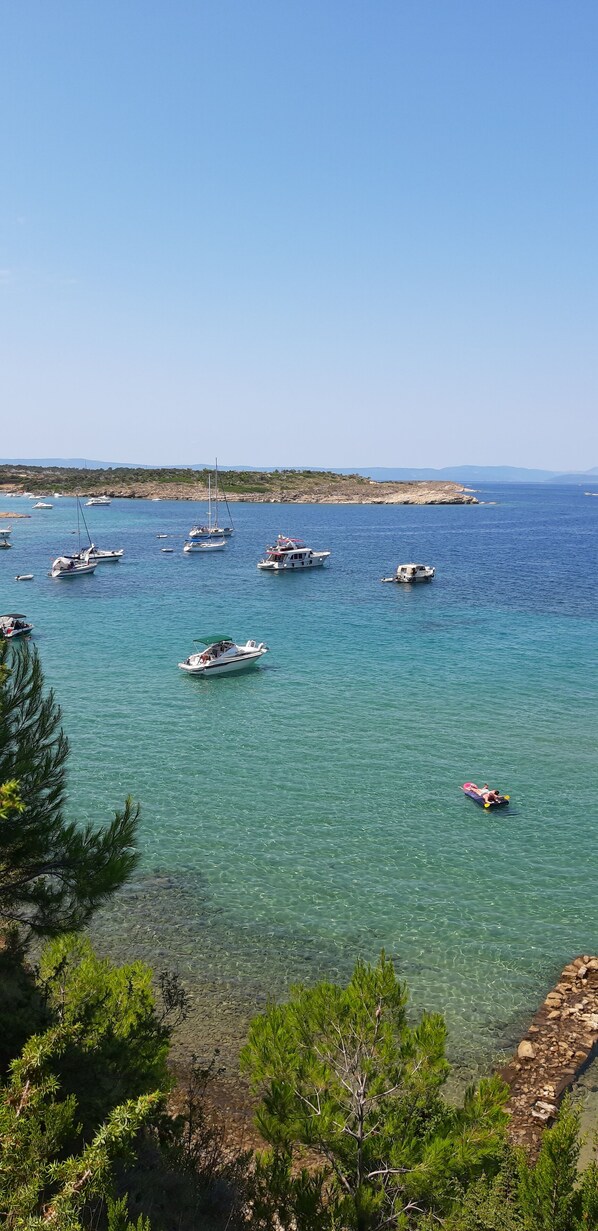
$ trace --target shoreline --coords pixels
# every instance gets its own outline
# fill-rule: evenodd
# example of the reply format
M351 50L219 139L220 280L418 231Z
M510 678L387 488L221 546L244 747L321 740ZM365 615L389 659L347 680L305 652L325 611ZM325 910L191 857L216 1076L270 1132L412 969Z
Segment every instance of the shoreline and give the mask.
M471 489L457 482L441 480L378 481L357 475L340 475L333 472L285 472L251 473L224 472L220 476L220 498L222 503L276 503L392 505L472 505L481 503ZM156 502L165 500L207 502L210 496L209 476L201 472L191 472L184 479L167 471L144 474L134 471L105 472L41 469L37 471L0 466L0 496L22 497L26 491L37 497L56 491L62 496L79 496L83 499L105 495L111 499L144 499Z

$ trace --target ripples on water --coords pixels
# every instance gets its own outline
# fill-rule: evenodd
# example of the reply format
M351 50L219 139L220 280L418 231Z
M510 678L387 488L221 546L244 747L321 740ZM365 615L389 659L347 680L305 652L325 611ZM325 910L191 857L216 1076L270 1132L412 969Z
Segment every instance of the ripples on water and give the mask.
M444 1010L449 1021L453 1054L469 1062L507 1044L565 960L597 945L596 850L596 503L576 489L504 487L481 495L496 506L401 507L234 505L236 532L227 551L207 557L181 555L182 540L200 509L191 503L115 501L109 509L87 510L98 546L125 546L125 560L70 584L45 577L51 559L73 542L74 504L65 499L13 526L14 549L0 558L3 607L23 607L33 619L46 675L57 691L71 744L70 805L74 816L100 819L129 792L143 803L143 867L102 924L118 947L179 968L191 984L250 1007L284 991L291 980L347 975L357 954L373 959L384 946L408 979L415 1006ZM254 674L203 682L176 671L194 636L213 630L266 640L272 651ZM333 551L328 567L299 576L264 576L254 565L279 529ZM491 781L514 796L510 813L487 816L461 795L458 785L467 779ZM429 587L380 586L379 578L410 558L435 564L438 576ZM9 579L22 570L37 574L30 586L17 586ZM158 532L168 532L175 554L162 554Z

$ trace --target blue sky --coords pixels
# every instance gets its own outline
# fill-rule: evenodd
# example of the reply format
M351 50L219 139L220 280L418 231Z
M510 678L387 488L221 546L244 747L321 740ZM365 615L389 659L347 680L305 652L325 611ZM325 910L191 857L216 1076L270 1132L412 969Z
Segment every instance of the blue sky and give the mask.
M94 0L7 0L0 13L0 104L3 126L0 184L0 396L3 404L1 456L83 456L159 463L219 460L230 464L442 466L468 462L582 470L597 465L598 4L591 0L259 0Z

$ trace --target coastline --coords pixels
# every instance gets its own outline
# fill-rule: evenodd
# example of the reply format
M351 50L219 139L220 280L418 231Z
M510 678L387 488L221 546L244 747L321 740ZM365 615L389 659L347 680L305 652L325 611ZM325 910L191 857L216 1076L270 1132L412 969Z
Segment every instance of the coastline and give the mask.
M454 481L377 481L358 475L340 475L333 472L304 472L287 471L252 474L225 472L220 476L221 500L231 503L263 503L405 505L472 505L480 503L472 489ZM184 472L184 478L167 471L153 471L146 474L138 471L96 472L65 470L12 468L0 466L0 495L18 497L29 491L36 496L52 491L85 499L104 495L112 499L133 499L207 502L210 494L207 475L202 472Z

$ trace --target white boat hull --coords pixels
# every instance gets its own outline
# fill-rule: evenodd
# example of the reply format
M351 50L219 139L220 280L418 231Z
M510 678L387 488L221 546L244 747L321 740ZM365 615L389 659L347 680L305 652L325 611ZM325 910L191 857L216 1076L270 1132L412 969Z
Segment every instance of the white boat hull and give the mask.
M53 567L51 571L50 576L55 579L69 579L80 576L93 573L97 567L95 563L89 563L82 565L76 565L72 568L57 568Z
M90 559L94 564L106 563L118 561L124 556L124 548L116 551L109 551L94 553L91 554Z
M222 539L212 541L192 542L185 544L183 551L186 553L202 553L226 549L227 545L226 540Z
M189 539L197 539L208 540L212 538L230 537L233 532L233 527L228 527L220 528L216 527L211 529L200 527L193 527L189 532Z
M208 661L202 661L204 654L193 654L184 662L178 664L180 669L192 675L201 675L206 677L236 673L252 668L267 651L267 647L261 645L250 648L241 646L236 648L241 652L231 657L224 656Z
M283 561L279 562L267 560L260 561L257 565L258 569L265 571L281 572L302 571L307 568L322 567L330 554L329 552L315 552L310 558L298 561Z

